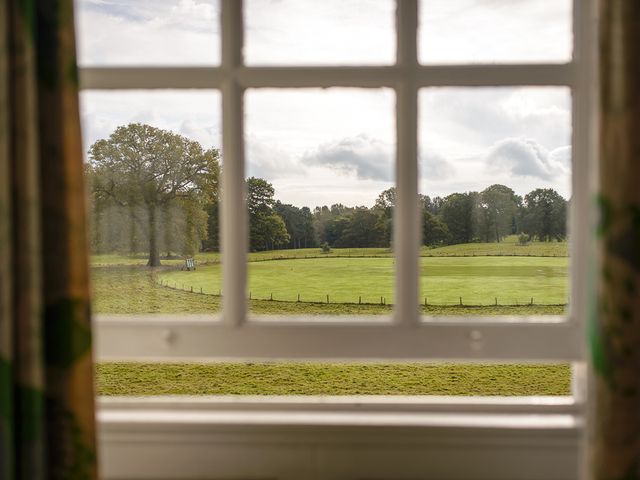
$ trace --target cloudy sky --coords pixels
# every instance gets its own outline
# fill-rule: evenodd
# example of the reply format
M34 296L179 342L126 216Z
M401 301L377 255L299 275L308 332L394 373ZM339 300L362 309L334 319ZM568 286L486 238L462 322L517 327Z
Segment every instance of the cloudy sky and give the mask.
M395 98L392 90L309 89L301 90L251 90L246 93L247 174L264 177L274 184L277 197L285 202L311 206L338 203L350 205L372 205L378 192L393 185L395 138ZM480 190L493 183L505 183L522 195L536 187L551 187L568 197L571 135L570 92L562 87L524 87L516 88L435 88L422 90L419 100L420 124L420 189L431 196L459 191ZM246 0L246 58L249 64L388 64L394 61L393 2L382 0ZM419 45L420 59L425 63L564 62L571 57L570 0L423 0L421 4ZM219 62L219 6L216 0L76 0L80 65L212 65ZM98 139L106 137L119 125L137 121L176 131L209 147L221 146L220 95L214 90L155 91L84 91L81 96L85 149Z

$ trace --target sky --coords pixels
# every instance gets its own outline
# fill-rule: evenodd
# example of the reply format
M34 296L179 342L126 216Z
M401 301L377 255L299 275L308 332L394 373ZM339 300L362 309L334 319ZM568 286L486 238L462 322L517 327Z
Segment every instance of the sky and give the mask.
M275 186L277 199L300 206L330 205L336 203L371 206L381 191L394 185L395 99L392 89L336 89L248 90L245 100L247 174L266 178ZM472 190L479 191L494 183L503 183L522 195L535 188L554 188L567 198L570 194L571 97L568 88L554 87L495 88L424 88L419 95L420 192L432 196ZM245 0L245 59L250 65L382 65L394 63L394 2L376 0ZM420 9L419 58L425 64L449 63L564 62L571 58L570 0L422 0ZM214 65L220 62L219 7L217 0L76 0L79 59L80 65ZM138 121L180 133L210 148L221 147L221 101L216 90L83 91L80 99L85 151L98 139L106 138L117 126Z

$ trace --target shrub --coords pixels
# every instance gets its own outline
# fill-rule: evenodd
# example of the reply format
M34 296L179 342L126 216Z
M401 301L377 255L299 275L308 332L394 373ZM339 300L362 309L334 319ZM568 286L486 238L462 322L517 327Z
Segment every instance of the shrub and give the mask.
M331 249L328 243L326 242L325 242L321 245L321 249L322 253L323 253L327 254L331 252Z
M523 233L521 233L518 237L518 244L522 246L523 246L527 245L530 241L531 240L530 235Z

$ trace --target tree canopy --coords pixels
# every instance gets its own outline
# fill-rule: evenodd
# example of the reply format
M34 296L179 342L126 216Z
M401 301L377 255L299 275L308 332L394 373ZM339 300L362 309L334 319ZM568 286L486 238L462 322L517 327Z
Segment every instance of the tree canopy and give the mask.
M218 250L220 157L217 149L205 149L198 143L178 134L143 124L130 124L117 128L108 138L97 141L90 148L87 168L92 194L92 244L95 252L148 252L148 266L159 266L161 251L192 255L199 250ZM292 205L277 200L274 186L264 178L251 177L246 180L250 238L249 246L252 251L285 248L302 248L326 245L333 247L390 247L396 198L395 186L382 191L371 206L348 206L338 203L313 207ZM421 210L423 244L429 246L475 242L500 242L505 236L520 233L542 241L560 240L566 237L566 213L568 202L553 189L535 189L522 198L506 185L494 184L481 191L456 192L445 197L420 195L417 199Z
M148 266L160 266L161 241L166 249L189 251L198 248L197 243L207 235L207 218L203 211L206 203L217 200L219 171L219 152L215 149L204 149L199 143L178 134L143 124L134 123L119 127L106 139L99 140L90 147L88 170L94 201L95 215L98 219L108 211L119 210L134 224L129 226L134 242L142 236L148 243ZM184 227L176 229L180 224Z

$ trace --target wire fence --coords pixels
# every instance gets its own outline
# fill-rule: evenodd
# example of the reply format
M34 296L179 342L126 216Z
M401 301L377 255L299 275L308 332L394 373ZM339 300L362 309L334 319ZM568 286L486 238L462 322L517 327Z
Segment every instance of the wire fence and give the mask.
M315 304L364 305L393 306L393 303L387 301L387 297L383 295L379 296L379 301L371 301L372 295L367 295L368 299L363 302L363 296L359 295L354 301L334 300L331 294L325 294L323 298L317 298L313 300L304 299L299 292L296 299L277 298L272 292L267 296L254 296L250 290L248 300L253 301L263 301L284 303ZM428 297L424 297L422 304L425 307L433 306L436 307L457 306L462 307L486 307L490 306L505 307L528 306L543 306L548 307L555 306L559 307L568 305L568 299L566 303L541 303L531 296L528 300L516 299L510 302L500 301L498 297L493 297L492 301L485 303L471 303L465 302L463 296L458 296L457 301L453 301L441 303L430 301ZM156 279L155 283L161 287L184 292L222 298L222 292L220 288L217 292L205 292L202 287L195 287L176 282L169 282L168 280Z

